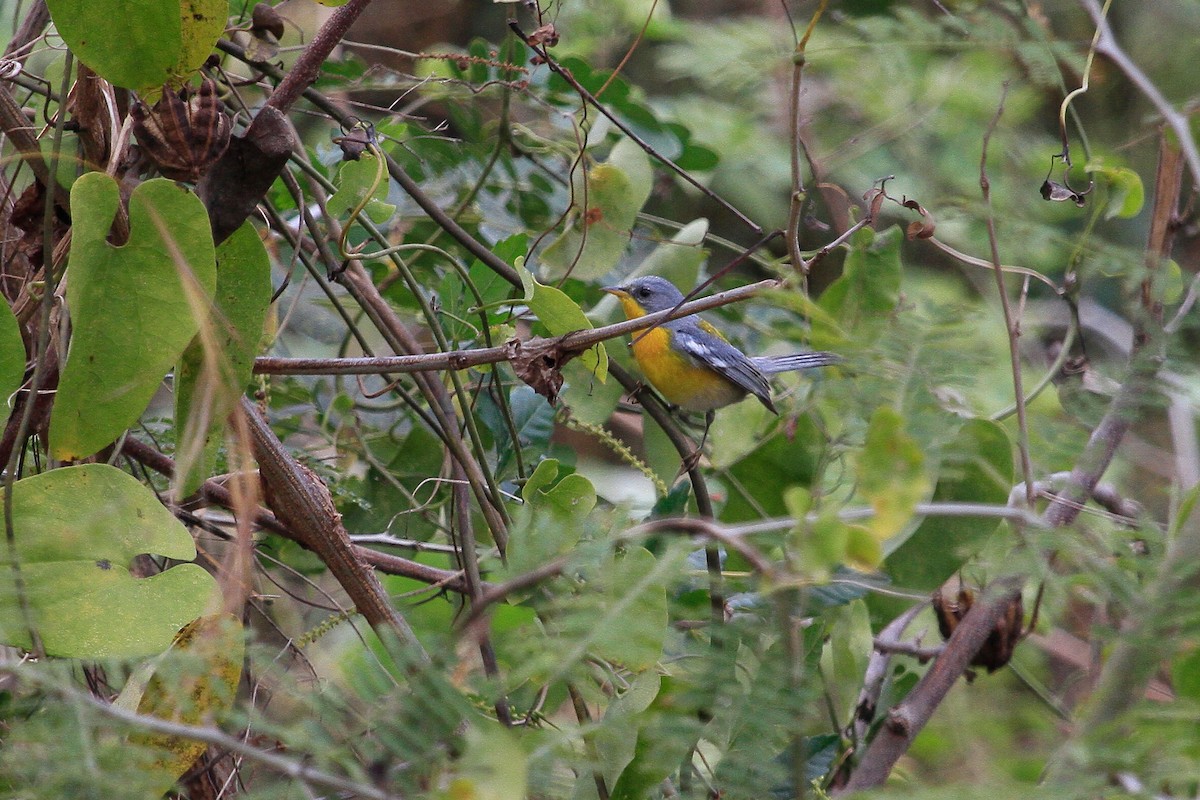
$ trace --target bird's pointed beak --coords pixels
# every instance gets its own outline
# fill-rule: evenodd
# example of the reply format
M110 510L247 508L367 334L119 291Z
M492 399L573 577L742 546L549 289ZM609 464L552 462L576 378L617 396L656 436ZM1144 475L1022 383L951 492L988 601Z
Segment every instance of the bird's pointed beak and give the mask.
M627 295L627 291L621 287L617 286L612 286L608 287L603 287L602 291L619 297Z

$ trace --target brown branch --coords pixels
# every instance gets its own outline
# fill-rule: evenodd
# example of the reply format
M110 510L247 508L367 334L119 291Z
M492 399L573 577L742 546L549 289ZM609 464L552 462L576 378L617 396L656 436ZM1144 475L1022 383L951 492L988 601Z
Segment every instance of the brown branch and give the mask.
M998 246L998 240L991 198L990 184L986 164L990 140L1003 114L1009 86L1005 81L999 104L983 138L979 170L981 192L987 210L986 223L992 266L1009 342L1010 368L1012 374L1018 432L1018 451L1027 492L1027 504L1033 506L1033 470L1029 447L1029 437L1020 356L1019 339L1021 332L1020 321L1014 315L1008 298Z
M281 79L244 134L233 138L225 153L198 184L197 191L209 212L215 241L219 244L236 230L253 211L284 167L294 143L286 113L319 77L322 65L353 23L369 4L371 0L350 0L328 19L301 54L292 68L285 74L273 69L270 74ZM239 58L246 59L243 50ZM264 65L256 65L265 72Z
M34 0L20 25L5 49L4 54L4 59L15 59L22 62L28 57L29 46L43 35L51 20L47 5L45 0Z
M502 551L506 545L508 522L503 506L503 498L492 493L486 476L460 433L457 412L446 388L439 379L417 372L416 382L444 434L443 440L454 459L463 467L466 477L491 533ZM351 261L343 272L340 281L364 311L392 349L397 353L421 354L422 347L398 316L390 304L379 292L359 261Z
M942 651L918 683L903 701L889 710L887 718L845 786L832 793L839 795L883 785L896 761L906 753L915 738L987 640L1015 598L1019 598L1023 577L1009 577L993 582L958 625Z
M467 586L460 571L439 569L402 557L354 544L352 548L357 557L382 573L410 578L457 593L467 593ZM152 470L169 478L175 475L175 463L172 459L151 446L132 437L125 437L120 452ZM254 511L252 522L258 527L296 542L306 549L311 549L301 535L293 531L268 510L259 508ZM199 491L200 496L215 505L234 510L234 500L231 491L219 480L207 479ZM491 584L483 583L484 591L493 589Z
M1125 434L1145 406L1161 363L1161 347L1153 348L1147 346L1153 338L1144 325L1156 319L1151 307L1144 309L1143 318L1136 330L1130 358L1129 373L1100 422L1093 431L1085 448L1076 462L1067 484L1046 509L1043 518L1049 526L1058 527L1071 524L1088 498L1092 497ZM1180 195L1182 178L1179 166L1179 154L1164 141L1161 145L1152 220L1173 219ZM1169 256L1173 240L1171 227L1153 223L1147 249L1147 263ZM1143 293L1143 303L1149 300L1148 294Z
M383 153L389 174L427 215L434 222L476 258L515 287L521 289L521 280L514 269L464 229L421 188L389 154ZM303 96L317 108L327 114L340 124L346 125L352 116L336 106L329 98L310 88L303 90ZM249 62L244 49L230 41L222 40L217 43L218 49L252 66L267 76L278 79L284 76L283 72L270 64Z
M322 65L346 34L350 27L366 8L372 0L351 0L342 6L325 22L279 85L273 91L266 104L285 113L295 102L319 77Z
M339 375L393 373L411 373L442 370L459 370L526 357L531 353L558 353L560 366L573 356L602 341L654 326L663 322L743 300L765 289L779 287L778 281L766 280L686 303L673 310L667 310L593 329L576 331L549 339L537 337L522 341L514 339L501 346L449 352L381 357L328 359L263 357L256 359L254 371L259 374L294 375Z
M380 631L391 628L404 644L425 660L429 660L408 624L394 607L375 574L359 559L335 509L328 488L312 472L298 462L286 449L251 402L243 397L241 407L245 414L253 451L268 498L268 503L282 522L299 535L322 560L372 627Z

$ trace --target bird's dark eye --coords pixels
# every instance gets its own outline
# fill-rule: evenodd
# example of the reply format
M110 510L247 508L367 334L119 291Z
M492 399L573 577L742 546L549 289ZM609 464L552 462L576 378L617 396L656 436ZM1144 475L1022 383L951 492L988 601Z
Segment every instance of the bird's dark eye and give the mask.
M644 298L649 297L650 291L648 287L643 286L638 288L637 292L639 296Z

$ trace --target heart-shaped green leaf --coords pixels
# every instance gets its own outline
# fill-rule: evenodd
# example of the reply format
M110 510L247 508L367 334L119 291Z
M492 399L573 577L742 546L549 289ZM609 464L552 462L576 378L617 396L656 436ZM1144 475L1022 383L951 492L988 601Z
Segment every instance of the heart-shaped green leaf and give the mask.
M75 55L100 76L119 86L137 90L157 89L173 80L178 80L199 68L211 52L224 29L228 11L227 0L154 0L137 3L134 8L125 0L48 0L48 6L57 30Z
M13 527L26 605L47 654L73 658L142 657L166 650L181 627L204 613L217 587L212 576L196 564L183 564L143 580L130 575L129 566L135 556L149 553L185 561L196 557L192 537L149 489L118 469L104 464L90 464L54 470L18 481L13 488ZM31 646L8 548L0 548L0 642L19 647Z
M250 380L272 292L269 257L254 227L247 222L216 249L217 275L214 313L209 328L196 336L181 357L175 372L177 445L176 452L177 495L181 497L190 495L211 472L228 416Z
M197 197L173 182L159 178L139 185L129 200L130 236L127 245L115 248L105 240L119 201L117 183L102 173L89 173L75 182L71 195L74 230L69 260L67 297L73 325L72 341L60 381L50 425L50 439L53 456L65 460L88 456L116 439L141 416L165 374L199 330L198 319L207 316L216 281L215 253L207 213Z

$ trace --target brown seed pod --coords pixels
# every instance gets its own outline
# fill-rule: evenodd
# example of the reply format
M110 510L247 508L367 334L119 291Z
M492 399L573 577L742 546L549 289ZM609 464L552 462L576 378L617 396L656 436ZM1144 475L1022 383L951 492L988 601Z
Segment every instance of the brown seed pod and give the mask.
M1015 647L1028 633L1023 626L1024 611L1019 593L1005 610L980 650L971 661L972 665L985 667L991 673L1006 665L1011 658ZM955 600L947 599L940 590L934 592L932 599L933 606L943 638L948 640L974 603L975 595L971 589L961 587Z
M134 133L140 146L166 177L183 181L196 181L206 168L218 159L228 147L231 133L231 123L218 96L215 82L206 76L197 91L186 86L177 93L164 86L162 96L152 109L138 101L130 109Z

